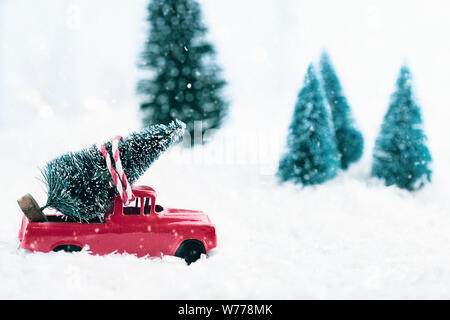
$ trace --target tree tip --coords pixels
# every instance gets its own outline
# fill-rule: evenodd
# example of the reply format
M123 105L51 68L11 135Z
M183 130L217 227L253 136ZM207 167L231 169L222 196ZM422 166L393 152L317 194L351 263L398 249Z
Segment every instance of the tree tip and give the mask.
M320 58L321 62L328 61L330 58L328 52L325 48L323 48L321 54Z

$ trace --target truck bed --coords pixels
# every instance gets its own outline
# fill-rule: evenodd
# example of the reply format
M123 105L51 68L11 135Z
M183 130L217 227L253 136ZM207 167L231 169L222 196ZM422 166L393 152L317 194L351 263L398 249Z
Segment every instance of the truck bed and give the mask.
M103 224L103 220L102 222L99 218L95 218L88 221L80 221L76 220L76 219L61 215L46 215L47 221L44 223L86 223Z

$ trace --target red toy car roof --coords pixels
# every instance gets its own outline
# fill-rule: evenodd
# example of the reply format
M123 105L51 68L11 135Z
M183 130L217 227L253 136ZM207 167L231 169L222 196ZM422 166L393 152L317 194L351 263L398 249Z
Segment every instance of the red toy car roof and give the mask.
M156 192L153 188L146 186L133 186L132 189L133 192L136 197L145 197L152 196L156 197Z

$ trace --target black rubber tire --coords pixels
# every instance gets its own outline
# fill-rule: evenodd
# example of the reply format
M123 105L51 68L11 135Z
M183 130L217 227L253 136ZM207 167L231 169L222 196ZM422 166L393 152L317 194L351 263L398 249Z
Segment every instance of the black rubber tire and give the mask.
M57 252L61 251L68 252L78 252L82 250L82 248L78 246L74 245L61 245L54 248L53 251Z
M203 244L199 241L188 241L184 243L183 243L177 251L176 257L177 256L183 258L188 265L198 260L203 252L204 255L205 251Z

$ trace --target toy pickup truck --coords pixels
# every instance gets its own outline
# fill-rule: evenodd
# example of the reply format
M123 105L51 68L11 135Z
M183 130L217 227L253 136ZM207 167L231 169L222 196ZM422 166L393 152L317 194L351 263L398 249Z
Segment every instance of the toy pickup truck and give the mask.
M150 187L144 186L134 186L133 191L136 198L130 205L124 206L119 196L114 199L114 205L105 215L104 221L96 221L88 223L83 223L68 221L66 217L60 214L44 215L30 195L25 196L18 201L24 215L19 233L20 247L27 250L44 252L57 251L79 251L87 245L89 253L96 255L103 255L111 253L126 253L133 254L138 257L172 255L182 258L189 264L199 259L202 253L206 254L215 247L217 242L215 228L206 214L199 211L164 208L156 204L156 191Z

